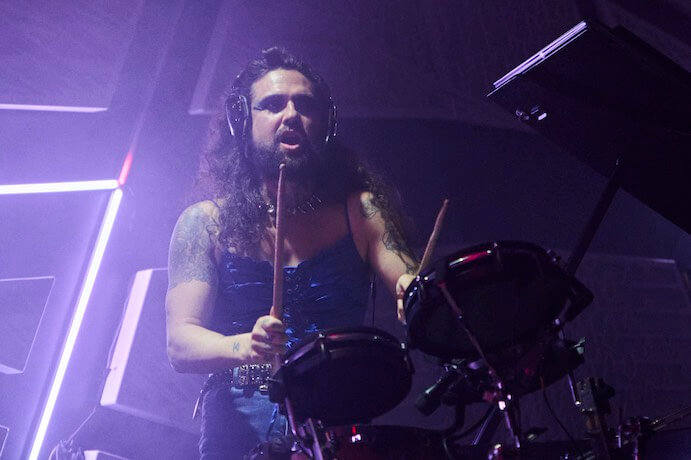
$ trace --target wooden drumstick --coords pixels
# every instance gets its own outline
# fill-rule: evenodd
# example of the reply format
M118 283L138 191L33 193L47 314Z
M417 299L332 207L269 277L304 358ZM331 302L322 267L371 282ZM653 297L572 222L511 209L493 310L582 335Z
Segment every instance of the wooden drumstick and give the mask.
M444 199L442 206L437 216L434 227L429 239L418 269L416 275L419 275L423 269L425 269L429 263L436 246L437 242L449 203L449 199Z
M283 202L285 191L285 163L281 163L279 167L279 174L277 195L276 208L276 229L273 268L273 285L272 308L270 314L281 321L283 314L283 262L284 240L283 230L285 217L285 207Z

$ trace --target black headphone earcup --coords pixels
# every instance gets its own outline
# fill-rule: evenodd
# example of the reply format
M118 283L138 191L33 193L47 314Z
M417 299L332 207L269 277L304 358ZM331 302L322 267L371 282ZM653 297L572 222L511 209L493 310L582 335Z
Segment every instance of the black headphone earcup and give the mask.
M226 101L225 105L226 115L231 136L233 136L239 143L243 142L247 132L249 121L249 106L245 96L238 94L231 94Z
M327 133L325 138L324 145L326 145L336 136L337 132L337 111L336 106L332 98L329 98L329 103L328 122Z

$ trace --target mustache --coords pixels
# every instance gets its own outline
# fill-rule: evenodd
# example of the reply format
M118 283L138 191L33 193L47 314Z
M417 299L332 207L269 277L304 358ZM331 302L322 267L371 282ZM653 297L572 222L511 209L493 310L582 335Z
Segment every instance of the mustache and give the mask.
M303 153L297 157L286 156L277 144L273 148L261 147L254 145L251 146L250 153L251 162L261 175L267 177L274 179L278 179L279 167L281 162L286 162L286 177L291 180L307 180L314 179L320 172L323 168L322 164L324 160L319 153L313 149L311 143L306 142L303 146Z
M281 137L287 133L295 133L300 135L306 138L308 137L303 127L298 127L294 128L288 127L283 127L279 128L274 137L277 138Z

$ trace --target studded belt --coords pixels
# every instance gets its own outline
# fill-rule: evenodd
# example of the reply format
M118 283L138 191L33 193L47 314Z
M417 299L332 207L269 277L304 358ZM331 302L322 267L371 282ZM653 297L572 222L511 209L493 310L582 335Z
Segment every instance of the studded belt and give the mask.
M258 391L262 394L268 394L268 380L272 373L272 364L246 364L224 371L211 374L203 385L194 408L193 418L197 417L202 398L206 392L215 387L235 388L251 392Z

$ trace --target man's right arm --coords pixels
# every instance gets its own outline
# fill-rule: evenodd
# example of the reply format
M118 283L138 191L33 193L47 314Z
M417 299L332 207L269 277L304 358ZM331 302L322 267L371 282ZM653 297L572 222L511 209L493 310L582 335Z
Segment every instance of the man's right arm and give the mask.
M262 342L266 329L276 328L281 329L282 325L276 325L271 318L260 317L251 333L225 336L208 328L216 299L218 280L214 253L217 230L217 207L210 202L202 202L191 206L183 212L177 222L170 242L168 268L169 285L166 300L167 351L169 359L174 369L180 372L205 373L220 371L246 363L267 361L262 353L265 349L273 352L272 344Z

